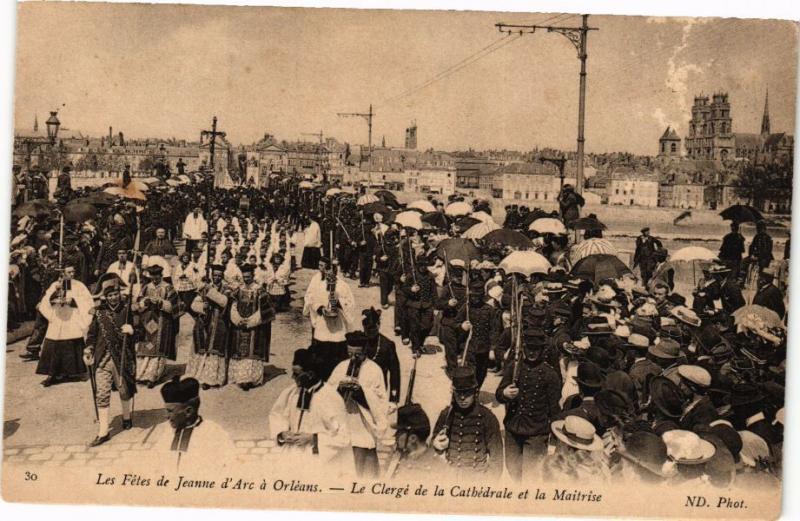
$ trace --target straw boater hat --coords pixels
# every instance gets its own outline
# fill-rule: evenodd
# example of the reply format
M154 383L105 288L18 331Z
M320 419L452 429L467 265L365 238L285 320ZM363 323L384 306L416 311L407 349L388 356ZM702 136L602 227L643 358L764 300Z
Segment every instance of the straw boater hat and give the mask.
M686 430L677 429L665 432L662 436L662 438L667 447L667 451L670 457L678 464L691 465L695 465L704 463L708 461L714 456L716 449L712 443L702 438L694 432Z
M702 322L695 311L687 307L683 306L675 306L669 313L678 320L684 323L693 327L700 327L702 324Z
M603 443L600 437L596 434L596 430L593 424L580 416L570 415L563 420L556 420L551 423L551 429L553 433L559 440L573 448L590 451L598 451L603 449Z
M649 338L644 335L637 333L630 333L627 338L627 342L625 344L626 347L631 348L638 350L646 350L650 348L650 342Z

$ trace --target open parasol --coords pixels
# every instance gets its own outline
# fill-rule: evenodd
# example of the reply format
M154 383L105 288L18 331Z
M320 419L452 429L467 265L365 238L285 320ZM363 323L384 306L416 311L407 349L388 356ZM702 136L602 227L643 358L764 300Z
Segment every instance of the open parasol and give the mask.
M785 325L777 313L770 309L760 305L751 304L743 306L733 312L734 322L737 325L745 322L753 324L761 324L768 328L773 328L786 329Z
M444 260L446 256L448 261L456 259L459 259L468 264L472 260L481 260L481 254L477 247L472 242L467 239L461 238L449 238L440 242L437 248L437 256Z
M312 189L314 186L312 182L305 180L298 183L298 187L302 189Z
M331 197L336 195L342 193L342 190L338 188L329 188L325 193L326 198L327 197Z
M463 216L467 215L471 213L473 209L469 203L461 201L457 201L450 204L445 207L445 214L452 216Z
M366 205L370 203L379 202L380 198L372 194L365 194L360 196L357 200L357 205L362 206Z
M592 281L596 285L606 279L617 279L628 273L632 272L619 258L614 255L606 254L596 254L585 257L576 263L570 272L573 276Z
M528 230L535 231L541 234L549 233L554 234L566 234L566 229L564 225L560 220L553 218L538 218L529 225Z
M418 230L422 229L423 225L419 213L414 211L405 211L397 214L394 218L394 222L400 225L400 226L412 228Z
M495 222L492 216L489 214L483 211L477 211L479 212L474 212L470 214L470 216L482 222Z
M669 258L670 263L691 263L692 267L692 276L694 284L697 283L695 262L709 262L717 260L717 254L706 248L698 246L688 246L675 251Z
M474 225L461 234L463 238L472 239L481 239L490 232L496 230L501 229L499 225L493 221L488 222L481 222Z
M423 199L424 200L418 200L408 204L406 208L410 210L415 209L420 210L424 213L433 212L437 210L432 203L428 201Z
M483 236L483 241L488 245L492 244L511 247L517 249L529 249L533 248L533 244L530 239L520 232L503 228L491 231Z
M713 261L717 259L717 254L706 248L698 246L689 246L677 250L670 255L669 260L673 262Z
M123 188L120 186L113 186L105 188L104 192L112 195L116 195L122 197L126 199L139 200L143 201L147 199L145 195L141 191L137 190L129 185L129 188Z
M549 262L545 257L538 253L533 251L516 251L511 253L500 262L499 267L507 273L516 273L528 276L535 273L547 274L551 266Z
M593 239L588 239L572 246L569 255L570 262L574 264L582 259L591 255L604 254L612 255L616 256L618 253L617 249L607 240L599 238L591 238Z

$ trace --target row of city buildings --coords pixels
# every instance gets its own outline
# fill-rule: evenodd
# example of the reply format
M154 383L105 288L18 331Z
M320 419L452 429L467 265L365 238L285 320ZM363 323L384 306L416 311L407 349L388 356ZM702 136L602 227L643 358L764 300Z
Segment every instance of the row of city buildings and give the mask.
M270 133L251 145L234 146L223 137L215 138L214 168L218 185L229 186L242 183L263 186L289 174L322 179L345 186L364 185L408 192L485 196L545 207L554 204L563 183L575 184L576 163L574 153L560 153L565 160L562 170L546 158L560 154L553 150L456 152L417 149L417 126L414 122L406 131L405 147L378 146L371 148L343 143L319 133L317 142L279 140ZM790 177L794 142L791 134L770 132L768 100L765 104L760 134L734 133L730 102L726 93L696 97L684 142L672 128L667 128L659 140L657 156L634 156L626 153L586 155L584 197L588 203L689 209L722 207L746 201L735 187L737 178L748 165L771 162L785 164ZM149 176L158 163L166 164L173 173L180 162L186 171L195 171L210 164L210 141L204 138L194 142L172 139L125 140L123 133L114 134L110 127L107 137L93 138L74 133L61 134L56 147L59 160L71 162L75 177L117 176L128 165L134 175ZM35 122L33 132L18 132L15 141L15 162L25 165L39 164L47 168L54 152L32 151L24 143L41 134ZM789 211L791 202L789 198L761 201L766 211Z

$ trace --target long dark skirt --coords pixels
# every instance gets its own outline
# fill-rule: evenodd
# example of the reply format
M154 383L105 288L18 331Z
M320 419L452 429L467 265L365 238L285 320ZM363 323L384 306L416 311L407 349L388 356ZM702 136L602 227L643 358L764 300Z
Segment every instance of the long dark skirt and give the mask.
M319 265L319 261L321 256L321 252L320 248L314 247L304 247L301 263L301 267L308 269L318 269Z
M46 375L54 377L72 377L86 374L87 369L82 358L84 346L85 347L84 341L81 337L80 339L62 340L56 340L44 339L40 356L36 371L37 374Z

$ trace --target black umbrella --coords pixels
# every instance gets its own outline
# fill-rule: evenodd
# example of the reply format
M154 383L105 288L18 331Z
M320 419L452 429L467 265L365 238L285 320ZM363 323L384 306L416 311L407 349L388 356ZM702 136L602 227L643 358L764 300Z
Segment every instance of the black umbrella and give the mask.
M554 216L550 213L545 211L539 208L535 208L526 215L522 223L526 229L532 223L536 220L540 218L548 218Z
M422 222L430 225L435 228L443 230L448 230L450 226L450 219L444 213L440 212L429 212L424 214L421 218Z
M371 215L377 213L381 214L384 218L388 217L391 213L391 209L384 204L380 202L373 202L367 204L362 207L362 209L365 215Z
M468 264L472 259L481 260L481 254L477 247L468 239L458 238L448 238L439 243L437 247L437 256L444 260L446 256L448 261L455 259L460 259Z
M69 203L83 203L91 205L97 207L102 207L114 205L116 198L110 194L100 193L98 194L91 194L85 197L75 199Z
M48 215L52 212L54 205L48 201L43 199L35 199L21 204L15 208L12 212L14 216L21 217L23 216L36 217Z
M757 222L764 219L758 210L748 205L741 205L737 204L729 207L718 214L725 220L730 220L736 222Z
M97 214L96 208L89 203L72 201L64 207L63 212L64 220L70 222L83 222L95 218Z
M473 217L468 216L464 216L455 221L456 227L462 232L481 222L480 220Z
M595 217L587 216L588 217L583 217L576 220L572 223L574 229L579 230L601 231L607 229L606 225L601 222Z
M614 255L606 254L594 254L583 258L574 265L571 272L573 276L592 281L596 286L604 279L616 279L631 271L619 258Z
M482 239L483 242L488 245L496 245L507 246L518 249L529 249L533 247L533 244L531 240L523 234L515 230L511 230L503 228L488 232Z
M397 199L396 195L390 191L386 190L378 190L372 194L384 200L389 199L396 201Z

